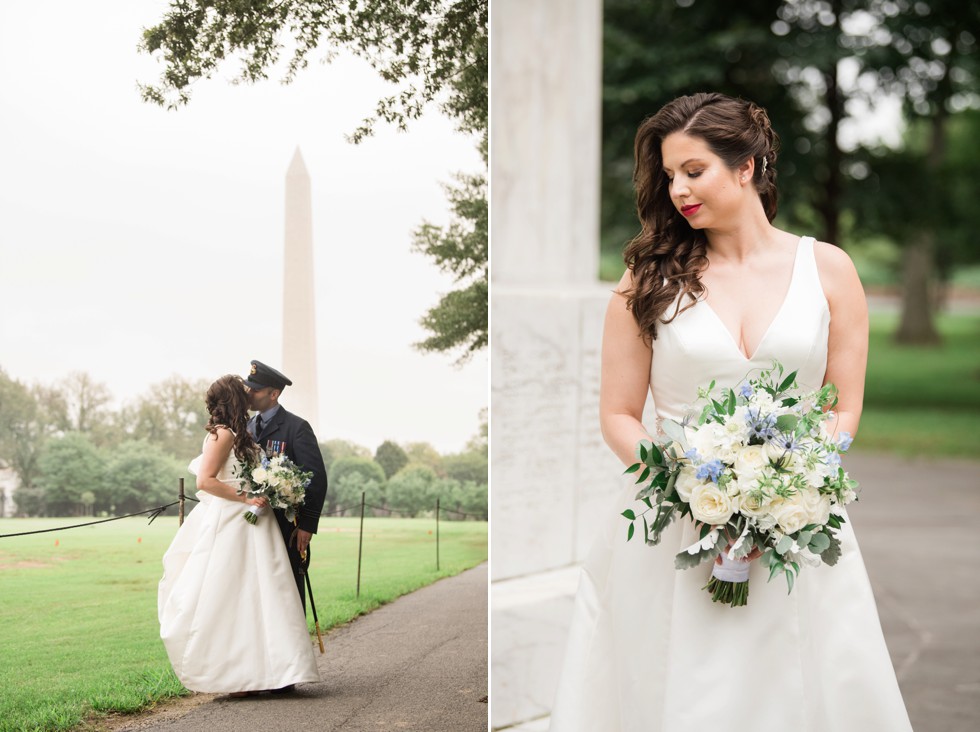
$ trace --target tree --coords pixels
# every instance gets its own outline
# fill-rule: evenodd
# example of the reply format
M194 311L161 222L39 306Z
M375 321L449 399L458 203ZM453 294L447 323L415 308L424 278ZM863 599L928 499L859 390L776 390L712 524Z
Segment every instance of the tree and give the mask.
M20 512L35 515L45 510L43 492L37 484L40 473L40 456L47 440L57 433L63 423L64 403L59 391L38 385L28 387L11 378L0 367L0 461L15 472L19 481L16 500Z
M174 0L161 23L143 31L142 50L162 56L165 68L157 85L139 85L144 100L172 108L188 103L191 84L210 77L228 60L237 57L241 65L238 78L248 83L262 80L283 55L283 35L290 35L293 51L284 76L287 83L306 65L313 50L325 43L329 53L341 47L366 60L385 81L402 85L398 93L381 99L374 110L350 136L354 143L371 134L379 120L404 128L421 115L428 104L435 103L456 122L458 130L476 135L485 166L488 158L488 0L353 0L341 4L311 1L279 2L275 0ZM444 230L426 223L415 234L415 250L433 257L440 268L454 275L461 288L448 293L422 318L422 325L433 334L417 345L422 351L464 350L460 361L487 344L487 220L486 175L459 176L460 187L448 189L455 217Z
M434 489L438 479L436 473L428 465L410 464L394 475L388 483L386 491L389 508L414 518L419 512L434 511L436 504L436 493Z
M442 463L447 477L462 482L468 481L477 484L486 484L488 480L488 459L485 453L468 451L444 456Z
M187 460L199 453L205 436L204 427L208 419L205 403L205 395L210 382L202 379L189 379L174 375L151 386L131 404L127 404L121 411L119 419L125 439L142 439L156 446L164 452L181 460Z
M442 456L430 443L424 442L407 443L403 446L409 458L410 463L427 465L438 475L444 475L442 464Z
M881 32L870 35L861 48L862 75L881 89L900 96L904 103L906 115L921 122L927 127L918 161L918 174L892 183L907 184L906 197L912 195L924 178L932 182L925 199L921 199L900 218L908 225L897 241L904 244L903 291L902 313L896 339L908 343L936 343L940 339L934 324L934 276L942 247L935 214L954 193L942 174L949 134L950 112L978 106L978 76L977 43L980 38L980 8L974 3L963 3L953 0L871 0L865 9Z
M85 433L73 432L47 441L39 458L39 484L43 490L46 515L59 516L79 515L84 512L83 493L91 492L97 496L104 492L105 459Z
M334 499L337 505L345 509L348 516L357 513L362 500L362 493L364 502L373 506L383 506L385 500L384 485L374 478L366 478L364 473L358 472L349 472L341 475L341 477L331 482L331 490L334 494Z
M94 435L107 425L108 419L107 407L111 401L111 393L105 384L97 382L87 373L75 371L69 374L60 384L60 391L63 395L66 408L64 430Z
M145 440L127 440L113 450L106 469L102 491L96 491L95 510L121 514L131 513L169 503L176 499L178 478L185 474L184 468L176 458L164 452L162 448Z
M488 409L485 407L480 410L479 417L479 425L477 433L466 443L466 450L469 452L478 452L487 455L489 447L489 436Z
M371 453L368 448L343 439L331 439L319 444L320 450L328 475L333 462L344 457L350 457L371 458Z
M342 484L349 487L353 484L350 475L359 475L359 484L362 490L366 490L372 481L384 491L386 483L385 471L379 464L369 457L352 457L339 458L333 462L329 469L329 482L331 486ZM354 507L341 501L341 492L331 490L327 492L330 500L330 511L336 510L338 506L349 509ZM360 504L360 495L358 490L355 503ZM351 496L349 492L344 494L345 499L350 500Z
M374 456L374 461L381 465L384 471L386 479L390 479L395 474L409 462L409 458L405 451L399 445L389 440L385 440L377 449Z
M442 271L452 275L460 287L441 296L440 301L424 315L420 323L432 334L415 345L424 352L445 352L461 349L462 354L456 363L463 363L475 353L485 348L488 342L488 246L489 238L486 176L480 175L459 175L457 186L446 187L455 220L444 229L425 222L414 234L414 250L432 257Z
M143 439L159 448L164 452L183 460L187 459L199 453L205 437L204 425L209 421L204 398L210 382L202 379L189 379L174 375L149 387L144 394L122 410L121 421L124 425L127 438Z

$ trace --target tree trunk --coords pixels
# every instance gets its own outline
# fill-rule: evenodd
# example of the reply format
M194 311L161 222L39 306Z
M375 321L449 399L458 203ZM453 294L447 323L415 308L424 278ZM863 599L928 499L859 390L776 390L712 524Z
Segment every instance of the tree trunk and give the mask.
M935 306L938 301L935 278L937 257L936 252L937 244L935 230L923 230L905 247L904 259L902 317L895 338L897 342L909 344L937 344L942 341L934 323ZM929 181L936 181L945 154L946 140L946 114L944 103L937 103L930 124L930 140L926 163ZM940 82L940 87L945 89L949 83L948 72Z
M935 300L933 291L934 285L935 236L933 231L923 231L918 235L917 239L905 247L903 254L903 285L901 318L898 330L895 335L895 341L907 344L938 344L941 340L934 324L933 307Z
M839 230L841 183L841 166L843 157L838 140L839 127L844 115L843 99L838 84L838 71L839 59L835 56L823 75L826 88L825 100L830 116L825 136L827 151L826 157L827 177L824 182L823 195L817 206L818 211L823 221L823 240L841 247ZM841 26L841 0L832 0L831 8L836 20L836 30L835 37L840 38L843 33Z

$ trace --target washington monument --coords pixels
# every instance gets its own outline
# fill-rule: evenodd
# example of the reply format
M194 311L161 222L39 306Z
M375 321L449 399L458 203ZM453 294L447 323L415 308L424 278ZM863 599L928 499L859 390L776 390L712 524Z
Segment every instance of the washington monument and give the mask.
M309 422L315 433L319 433L319 405L317 380L314 271L313 262L312 215L310 179L298 146L286 174L285 197L284 266L283 299L283 370L293 382L285 396L290 409L302 414Z

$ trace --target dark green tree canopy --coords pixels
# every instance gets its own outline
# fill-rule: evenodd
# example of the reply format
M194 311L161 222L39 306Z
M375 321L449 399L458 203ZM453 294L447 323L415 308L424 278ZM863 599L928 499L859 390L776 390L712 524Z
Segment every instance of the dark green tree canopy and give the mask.
M397 444L389 440L386 440L380 444L375 453L374 460L377 463L383 468L386 478L390 478L402 468L409 463L409 458L404 449Z
M428 103L440 102L444 110L456 119L461 130L478 133L487 130L488 0L351 0L347 3L306 0L173 0L161 23L144 31L142 49L161 56L165 66L158 83L139 87L145 100L173 108L188 102L192 83L211 77L227 60L239 62L238 80L253 82L264 79L290 48L285 74L287 83L305 66L316 48L326 47L326 58L341 47L368 61L383 79L401 87L397 93L380 100L374 112L351 136L356 141L370 134L379 119L404 129L409 121L419 117Z

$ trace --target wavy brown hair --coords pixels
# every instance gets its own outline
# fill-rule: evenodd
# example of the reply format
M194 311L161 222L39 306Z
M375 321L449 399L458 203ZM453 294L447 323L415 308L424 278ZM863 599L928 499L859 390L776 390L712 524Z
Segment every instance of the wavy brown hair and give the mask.
M225 375L213 382L208 389L205 398L206 407L210 416L205 429L212 434L216 434L218 427L223 426L229 428L235 436L233 448L235 456L242 462L250 462L259 448L247 430L249 403L242 379L236 375Z
M751 158L755 159L754 183L770 222L777 212L776 172L774 166L777 157L778 139L764 109L752 103L717 93L699 93L674 99L641 124L636 135L634 181L641 231L626 247L624 259L632 274L632 286L625 292L627 303L644 337L650 341L656 339L658 323L670 323L679 313L692 306L706 290L698 275L707 265L707 239L704 231L693 229L671 201L667 177L663 169L662 141L675 131L699 138L733 171ZM677 300L677 306L669 317L665 317L668 309Z

